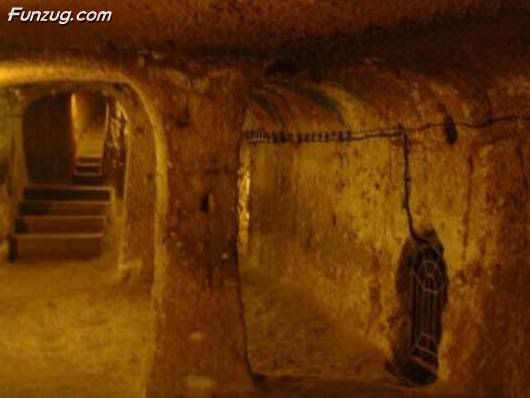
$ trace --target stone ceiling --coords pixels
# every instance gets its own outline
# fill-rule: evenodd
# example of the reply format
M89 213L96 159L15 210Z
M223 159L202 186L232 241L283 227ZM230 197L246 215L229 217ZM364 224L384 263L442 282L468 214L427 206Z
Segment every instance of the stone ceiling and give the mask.
M373 28L390 29L404 23L427 24L434 20L475 14L488 15L493 14L504 8L519 7L529 2L524 0L331 0L99 0L62 1L58 0L26 0L21 3L25 9L57 10L57 9L113 10L113 21L109 24L72 24L68 25L7 23L8 10L19 2L0 0L0 47L7 49L14 48L44 50L65 49L89 51L116 49L140 49L144 48L178 50L214 49L222 51L232 49L248 52L274 50L286 45L309 39L316 39L344 35L354 35Z

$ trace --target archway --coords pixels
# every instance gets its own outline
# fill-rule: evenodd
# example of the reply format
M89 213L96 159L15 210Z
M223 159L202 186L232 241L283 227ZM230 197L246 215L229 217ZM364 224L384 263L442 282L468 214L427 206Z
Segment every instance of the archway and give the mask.
M36 342L31 351L22 348L16 358L5 355L6 361L15 367L25 364L27 372L20 370L21 377L31 371L37 381L41 380L44 393L56 394L49 381L68 369L72 383L76 383L81 379L92 380L102 395L139 396L145 385L145 373L149 359L152 324L150 293L153 279L155 251L155 211L164 205L157 205L157 183L155 139L151 119L137 93L129 85L118 82L94 81L54 82L52 73L47 84L29 81L3 90L12 106L7 113L15 119L23 120L24 110L31 109L37 104L48 102L50 97L63 99L62 104L68 106L72 93L81 92L99 95L112 103L106 129L115 130L117 139L124 133L132 162L125 162L125 169L120 170L125 181L121 195L116 191L116 198L123 206L122 217L124 228L129 230L120 241L116 235L108 238L116 247L119 258L110 269L97 259L81 263L73 262L63 263L41 262L37 266L15 263L4 276L5 282L10 283L11 289L3 289L2 298L11 303L15 294L21 295L21 304L27 299L34 303L32 317L42 326L31 328L22 328L14 335L15 322L5 322L4 336L14 343L31 337ZM139 283L127 278L131 283L123 284L122 267L115 267L125 255L134 260L138 258L137 253L141 253L150 262L132 261L142 269L129 270L130 274L147 276ZM17 175L11 174L7 179L11 195L22 197L30 179L21 178L22 172ZM12 151L18 152L17 157L8 159L10 173L16 169L23 169L25 148L22 141L13 145ZM108 380L114 380L114 385L96 382L94 377L113 360L117 360L115 368L109 372ZM47 363L42 354L48 347L43 335L56 340L54 353L47 357L55 363ZM8 132L14 137L23 137L23 122ZM45 314L46 304L55 309L52 323L45 322L51 316ZM37 290L32 281L36 277L43 286ZM84 332L95 326L95 322L100 325L89 336ZM57 184L60 180L42 180L38 183ZM81 367L71 361L91 363L89 367ZM89 355L88 347L91 343L97 346ZM24 310L17 307L19 314L16 319L24 316ZM13 200L13 216L15 216L17 201ZM132 213L134 207L139 207L142 212ZM145 347L145 352L137 350L138 346ZM137 154L142 154L142 159L134 159ZM86 121L95 120L89 114ZM128 377L137 382L127 383ZM66 349L75 351L66 355ZM110 160L117 160L113 153ZM56 336L62 330L63 336ZM75 152L75 144L70 150ZM32 142L30 134L27 141ZM138 248L139 240L143 244Z

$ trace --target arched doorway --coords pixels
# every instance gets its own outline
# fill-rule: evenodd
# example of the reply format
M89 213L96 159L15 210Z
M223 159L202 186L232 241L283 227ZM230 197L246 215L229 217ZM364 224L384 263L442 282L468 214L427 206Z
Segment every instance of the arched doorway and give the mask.
M21 138L17 151L24 155L18 165L26 169L33 168L42 173L48 163L35 161L34 154L26 152L26 147L46 146L48 157L70 171L59 178L21 178L21 174L8 177L13 195L20 191L20 196L15 202L14 219L32 217L32 227L41 231L28 231L28 224L15 222L14 233L56 236L68 232L92 235L99 226L87 218L88 214L21 214L19 206L23 202L43 200L43 185L55 186L53 202L63 206L69 202L99 202L101 198L93 197L80 200L70 197L72 190L56 190L57 186L72 184L79 188L89 188L93 194L97 185L111 186L114 192L108 211L113 214L105 221L105 237L100 255L84 259L38 257L28 261L21 259L3 269L3 283L8 287L0 293L1 298L14 312L4 313L2 338L20 346L16 354L1 353L7 368L19 369L17 374L22 378L34 377L45 395L58 395L54 381L70 383L76 394L82 396L85 383L91 383L90 390L102 396L140 396L147 353L137 349L151 339L150 283L125 283L118 277L122 255L137 258L132 238L143 242L141 253L152 260L148 272L153 273L156 184L155 172L156 164L154 133L143 104L130 86L101 83L52 83L45 86L38 84L17 88L21 104L19 109L9 112L21 118L20 130L12 132ZM76 173L96 166L78 163L80 146L92 128L100 129L98 140L101 184L75 183ZM63 152L68 154L67 160L53 158L61 150L52 134L38 135L38 125L58 126L49 120L59 116L50 114L51 110L63 116L61 138L71 144ZM94 112L79 103L73 108L72 99L79 91L88 96L96 96L107 103ZM7 381L18 384L2 386L14 396L23 383L14 376ZM123 148L132 150L134 167L122 159ZM62 218L61 230L49 230L51 218ZM30 326L20 327L20 319L32 319ZM139 203L142 211L134 214L134 209ZM79 222L74 222L70 216L80 217ZM68 375L67 380L61 380L62 375ZM140 152L142 159L134 159ZM5 372L0 372L0 383ZM143 196L150 199L139 202ZM73 246L70 241L62 243ZM71 127L77 123L77 130Z

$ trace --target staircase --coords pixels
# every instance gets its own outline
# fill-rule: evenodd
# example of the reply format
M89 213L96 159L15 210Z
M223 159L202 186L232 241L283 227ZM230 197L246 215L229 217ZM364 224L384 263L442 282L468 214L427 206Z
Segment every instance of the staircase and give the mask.
M113 193L113 188L102 186L102 157L91 152L84 151L76 158L75 169L73 176L72 183L59 185L31 185L24 190L23 199L19 204L11 248L11 256L13 260L18 259L38 260L81 259L96 257L102 255L102 244L105 228L107 224Z
M76 159L75 171L73 177L74 183L82 185L101 185L103 181L101 159L93 156L81 156Z

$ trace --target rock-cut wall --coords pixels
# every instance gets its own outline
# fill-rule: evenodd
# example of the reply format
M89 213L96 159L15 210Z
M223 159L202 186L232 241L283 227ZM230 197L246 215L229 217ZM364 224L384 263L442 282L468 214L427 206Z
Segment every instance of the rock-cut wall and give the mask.
M448 69L441 74L404 66L364 65L333 70L322 83L292 82L286 95L284 83L270 82L265 91L261 85L248 111L245 126L249 131L241 173L247 180L241 185L247 200L240 201L243 229L241 268L246 306L251 364L257 372L273 374L290 373L351 377L369 381L383 377L395 350L398 329L403 328L397 287L400 258L406 243L411 239L410 228L419 234L434 229L443 247L449 280L448 303L443 314L443 334L440 350L439 387L444 384L479 395L508 396L528 396L530 385L523 374L530 369L529 342L525 335L530 329L528 285L529 281L529 192L530 154L528 77L516 71L497 69L492 77L490 64L482 70ZM321 321L311 320L315 331L300 330L295 323L269 325L267 316L255 316L256 312L272 311L270 304L255 304L256 280L266 280L271 286L282 286L288 294L301 296L300 308L311 306ZM322 347L322 328L333 324L344 355L315 357L321 365L308 369L302 358L311 354L307 347ZM277 335L277 327L294 337L285 350L275 351L274 344L264 345L258 337ZM320 103L320 112L310 107Z

